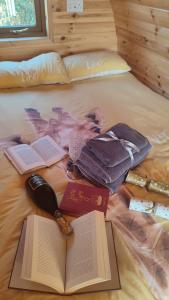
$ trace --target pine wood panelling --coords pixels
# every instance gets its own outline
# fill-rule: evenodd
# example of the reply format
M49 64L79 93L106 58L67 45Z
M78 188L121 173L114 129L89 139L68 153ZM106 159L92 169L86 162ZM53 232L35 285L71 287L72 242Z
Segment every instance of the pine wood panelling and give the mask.
M54 51L58 51L60 54L65 55L70 53L74 53L82 51L100 49L110 49L116 51L117 49L117 40L115 26L114 16L112 11L111 0L84 0L84 13L78 13L68 14L66 11L66 0L47 0L46 4L47 8L47 16L49 37L40 39L26 39L19 41L14 40L8 41L0 41L0 60L4 60L15 59L19 60L28 58L43 52Z
M117 30L118 44L119 51L132 67L133 72L139 79L158 92L169 98L169 0L112 0L112 5L114 10Z
M155 89L162 94L166 96L169 95L169 80L168 76L169 72L169 62L166 62L166 59L162 58L163 57L146 49L140 46L134 45L133 47L133 43L128 42L124 44L123 43L121 49L121 53L126 60L129 61L133 69L135 74L147 84L150 82L152 88L154 84ZM130 59L130 58L132 55L132 63ZM144 62L146 61L147 63Z
M128 17L129 15L130 19L138 21L146 22L151 23L154 25L159 25L160 27L164 27L169 28L169 10L160 9L152 7L145 6L138 4L131 3L129 2L126 6L126 1L124 4L122 16L127 17ZM120 0L117 4L116 2L116 12L117 16L120 16L121 14L121 2Z
M124 29L119 28L118 30L119 38L119 43L121 44L121 48L128 44L128 43L132 44L136 44L144 48L146 48L161 55L163 57L167 57L165 58L169 59L169 54L168 47L163 45L163 43L156 40L148 39L147 35L145 32L144 36L140 35L137 33L132 32L132 33ZM126 50L127 52L127 49Z
M126 18L120 17L118 17L118 22L117 20L118 26L121 30L122 29L129 31L131 33L135 33L146 38L151 41L157 41L155 42L160 43L164 46L169 46L169 29L145 22L138 21L132 20L127 21Z
M160 9L164 9L168 10L169 8L169 1L167 0L129 0L131 1L127 0L120 0L123 4L126 3L130 2L131 3L142 4L140 5L151 7L155 7Z

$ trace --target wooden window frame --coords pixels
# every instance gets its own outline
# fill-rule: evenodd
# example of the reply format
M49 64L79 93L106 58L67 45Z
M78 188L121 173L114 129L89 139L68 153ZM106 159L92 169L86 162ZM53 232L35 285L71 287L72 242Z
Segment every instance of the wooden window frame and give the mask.
M32 37L38 37L45 36L47 35L46 26L45 9L45 5L44 0L34 0L35 10L36 21L36 25L34 26L25 26L7 27L0 28L0 38L13 38Z

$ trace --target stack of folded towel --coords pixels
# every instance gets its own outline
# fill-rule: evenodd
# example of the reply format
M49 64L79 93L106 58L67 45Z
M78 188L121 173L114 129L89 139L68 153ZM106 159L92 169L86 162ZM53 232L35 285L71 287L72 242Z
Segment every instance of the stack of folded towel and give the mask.
M79 157L74 163L85 177L92 181L105 186L109 188L110 190L115 191L118 186L123 182L128 171L133 168L137 166L140 162L144 160L149 151L151 146L147 138L135 130L131 128L125 124L119 123L104 133L99 135L92 139L88 141L82 149Z

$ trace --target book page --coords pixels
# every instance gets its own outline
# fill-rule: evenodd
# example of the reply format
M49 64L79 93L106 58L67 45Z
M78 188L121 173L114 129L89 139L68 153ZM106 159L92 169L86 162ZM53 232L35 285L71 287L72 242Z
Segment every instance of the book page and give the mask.
M106 231L108 246L109 257L111 274L111 279L107 281L97 283L83 288L78 290L76 293L85 293L102 291L104 290L105 291L117 289L120 289L121 287L117 262L114 239L113 235L113 231L111 221L106 221L105 223L106 227Z
M21 278L21 272L23 265L23 255L25 242L26 228L26 221L25 219L24 224L22 230L16 255L12 272L10 280L9 287L12 288L22 289L47 292L51 292L56 293L56 291L44 285L34 282L27 280ZM31 261L30 260L30 264L26 264L30 266L31 265Z
M106 247L103 245L104 241L103 236L101 228L97 228L99 225L98 221L101 217L101 226L105 226L104 217L104 213L94 211L79 218L75 220L71 223L74 230L74 235L68 239L67 244L66 274L66 292L71 293L77 290L86 286L107 280L111 279L111 274L110 270L109 261L108 246L107 248L107 252L102 250ZM107 257L105 261L105 253L107 253ZM107 262L108 266L104 266Z
M66 154L66 153L62 148L58 146L54 140L49 136L45 136L41 138L32 143L31 145L36 152L42 157L46 164L48 166L53 165L51 164L55 163L63 158Z
M25 220L18 246L14 264L10 280L9 287L9 288L26 289L26 290L39 291L45 292L56 293L56 290L53 289L45 285L40 284L29 280L22 279L21 276L21 270L23 266L23 255L25 242L26 228L26 222ZM120 289L120 282L116 255L113 235L111 222L110 221L108 222L104 222L106 223L106 227L108 246L110 262L111 274L111 280L97 283L86 287L79 290L76 293L90 292L116 289ZM31 258L31 254L30 252L30 256Z
M43 284L48 286L54 289L60 293L64 293L65 273L66 242L55 221L45 218L38 216L29 216L27 220L27 226L25 243L23 263L22 274L22 278ZM32 228L32 222L33 226L32 235L33 233L32 245L28 248L26 248L26 245L30 244L30 232L29 232ZM31 246L32 246L31 272L27 270L30 267L26 265L28 264L30 265L30 259L31 258L27 259L30 254L31 250ZM26 241L29 237L29 242Z
M7 155L9 159L13 164L19 172L21 174L22 174L27 171L32 169L44 166L44 162L42 158L28 145L24 144L20 145L19 145L11 147L5 150L5 154Z

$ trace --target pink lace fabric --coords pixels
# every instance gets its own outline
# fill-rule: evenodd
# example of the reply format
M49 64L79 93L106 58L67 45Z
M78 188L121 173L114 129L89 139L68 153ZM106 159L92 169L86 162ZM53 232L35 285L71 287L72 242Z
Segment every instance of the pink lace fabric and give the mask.
M81 150L85 145L87 141L88 140L96 136L97 134L91 131L90 130L90 129L85 128L80 130L78 129L76 130L72 133L71 138L69 144L69 155L72 160L75 161L79 158L81 151Z

